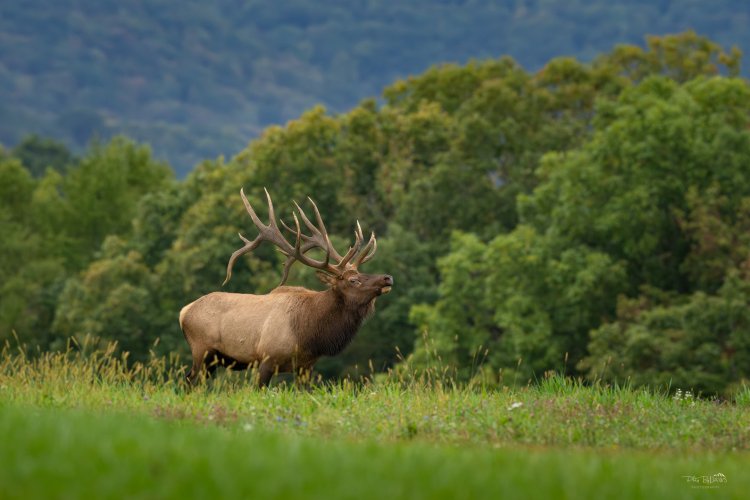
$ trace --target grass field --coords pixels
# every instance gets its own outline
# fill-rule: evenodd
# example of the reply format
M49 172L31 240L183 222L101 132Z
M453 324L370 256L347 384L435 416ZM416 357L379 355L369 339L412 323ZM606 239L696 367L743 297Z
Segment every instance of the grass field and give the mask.
M175 361L162 358L129 367L109 351L44 355L32 358L6 350L0 360L0 498L202 498L206 497L433 498L701 498L709 496L742 498L750 486L746 471L750 460L750 398L745 390L734 401L720 402L627 388L589 386L556 375L520 388L493 389L393 376L366 383L341 382L303 387L282 384L265 391L253 390L241 376L224 376L191 391L181 383ZM721 473L727 482L704 483L704 478Z

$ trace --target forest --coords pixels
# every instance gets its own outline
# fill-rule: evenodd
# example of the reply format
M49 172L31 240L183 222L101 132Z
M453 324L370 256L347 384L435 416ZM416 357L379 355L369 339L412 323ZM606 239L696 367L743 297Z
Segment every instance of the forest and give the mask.
M443 367L458 380L480 379L491 384L540 378L550 369L587 379L689 388L704 394L731 394L750 376L750 87L740 71L741 53L693 32L649 37L646 46L619 45L587 62L570 57L553 58L536 71L529 71L511 57L431 67L422 74L394 82L381 93L340 114L316 105L284 126L269 126L233 159L205 159L182 180L144 145L121 135L94 142L80 155L55 140L31 135L0 154L0 339L49 350L64 349L70 337L114 341L136 361L153 353L188 352L176 318L181 306L212 290L267 293L279 283L282 262L279 253L263 246L236 264L232 280L221 289L229 255L241 245L236 233L255 235L238 193L241 187L262 213L264 186L270 190L281 216L290 215L293 201L314 198L339 249L350 243L355 220L378 235L378 254L364 271L392 273L396 284L391 294L378 299L377 311L343 355L322 361L316 368L327 377L393 369ZM288 282L321 289L313 273L295 266Z
M255 0L223 0L215 3L196 0L32 0L0 2L0 89L5 97L0 104L0 143L14 146L31 132L60 140L76 153L83 153L93 135L105 141L118 133L152 145L155 157L167 161L182 178L202 159L234 156L267 126L295 119L302 111L321 103L332 113L348 112L365 96L375 96L394 81L422 73L434 64L492 60L509 53L526 70L536 72L555 56L566 55L588 63L617 44L643 44L645 34L677 33L691 28L728 48L750 46L750 3L727 0L415 0L406 2L331 0L270 2Z

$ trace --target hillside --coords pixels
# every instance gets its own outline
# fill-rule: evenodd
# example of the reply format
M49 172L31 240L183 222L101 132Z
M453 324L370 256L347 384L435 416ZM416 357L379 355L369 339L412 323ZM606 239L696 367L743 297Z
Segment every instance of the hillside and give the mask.
M107 137L118 132L151 144L156 157L168 160L180 175L190 171L198 160L237 153L268 124L285 122L319 102L335 112L345 111L366 97L379 95L385 85L438 63L492 58L507 54L532 71L553 57L567 54L587 61L618 43L642 43L645 34L676 32L691 28L725 46L750 47L750 5L723 0L711 2L661 0L657 1L472 0L414 1L406 3L335 0L272 2L228 0L212 3L189 0L146 0L123 3L112 0L33 0L0 3L0 142L10 147L30 132L54 137L79 150L94 136Z

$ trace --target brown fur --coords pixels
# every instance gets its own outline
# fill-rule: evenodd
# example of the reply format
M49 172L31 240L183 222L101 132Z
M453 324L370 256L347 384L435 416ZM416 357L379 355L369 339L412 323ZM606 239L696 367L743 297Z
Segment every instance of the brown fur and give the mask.
M332 356L338 354L351 342L365 318L374 311L375 298L391 288L394 279L387 275L367 275L348 270L340 277L320 276L331 287L324 291L314 291L299 287L282 286L265 295L240 294L215 292L202 297L183 308L180 313L180 324L192 352L193 365L187 380L193 382L207 363L210 372L217 362L239 368L258 366L260 385L267 385L273 373L309 371L321 356Z

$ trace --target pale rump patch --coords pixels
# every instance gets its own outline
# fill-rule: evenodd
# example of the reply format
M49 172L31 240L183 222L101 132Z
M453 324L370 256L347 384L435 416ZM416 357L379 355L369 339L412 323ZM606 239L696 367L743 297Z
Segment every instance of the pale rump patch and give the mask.
M183 329L183 321L186 314L193 304L194 303L190 303L182 308L179 314L179 320L180 328Z

